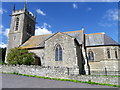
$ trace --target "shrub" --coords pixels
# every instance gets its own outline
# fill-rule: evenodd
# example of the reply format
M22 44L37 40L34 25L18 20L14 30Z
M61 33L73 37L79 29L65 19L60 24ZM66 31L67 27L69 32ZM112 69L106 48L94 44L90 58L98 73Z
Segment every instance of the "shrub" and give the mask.
M24 49L18 48L14 48L12 49L11 49L7 55L7 60L8 64L16 64L23 65L21 64L28 65L34 64L35 59L34 58L34 54L30 52L27 52L29 51Z

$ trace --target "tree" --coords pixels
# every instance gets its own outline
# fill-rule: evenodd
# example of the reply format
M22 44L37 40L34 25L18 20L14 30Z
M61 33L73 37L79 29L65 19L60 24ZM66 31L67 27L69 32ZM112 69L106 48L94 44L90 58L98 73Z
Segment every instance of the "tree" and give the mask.
M24 49L18 48L15 48L11 49L7 55L7 60L8 64L16 64L23 65L21 64L28 65L34 64L35 60L34 55L34 53L28 52L29 51Z

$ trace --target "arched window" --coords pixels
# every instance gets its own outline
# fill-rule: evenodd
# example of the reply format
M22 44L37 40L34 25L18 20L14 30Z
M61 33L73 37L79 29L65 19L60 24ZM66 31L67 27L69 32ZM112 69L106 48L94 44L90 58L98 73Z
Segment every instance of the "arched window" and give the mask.
M62 49L60 45L57 45L55 49L55 61L62 61Z
M19 18L17 16L16 21L16 26L15 31L19 30L18 29L19 23Z
M112 57L110 55L110 51L111 50L107 49L107 54L108 58Z
M117 51L115 48L115 58L118 58Z
M93 61L94 59L94 53L91 51L89 51L88 54L88 60Z

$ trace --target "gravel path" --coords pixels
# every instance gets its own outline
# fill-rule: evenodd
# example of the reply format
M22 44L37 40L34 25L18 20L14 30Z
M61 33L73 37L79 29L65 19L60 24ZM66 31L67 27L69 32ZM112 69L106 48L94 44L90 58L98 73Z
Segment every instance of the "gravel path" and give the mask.
M44 79L32 77L20 76L21 75L6 74L2 74L2 88L114 88L116 87L105 86L99 85L87 84L83 83L79 83L64 81L60 81L54 80Z

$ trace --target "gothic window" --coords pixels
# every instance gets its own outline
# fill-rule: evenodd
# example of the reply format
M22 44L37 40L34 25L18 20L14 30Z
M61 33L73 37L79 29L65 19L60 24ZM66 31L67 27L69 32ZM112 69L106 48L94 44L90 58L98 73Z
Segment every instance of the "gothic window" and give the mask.
M117 51L115 48L115 58L118 58Z
M55 61L62 61L62 49L60 45L57 45L55 49Z
M88 60L93 61L94 59L94 53L91 51L89 51L88 54Z
M15 31L19 30L18 29L19 23L19 18L17 16L16 20L16 24Z
M107 49L107 55L109 59L110 57L110 51L111 50Z

